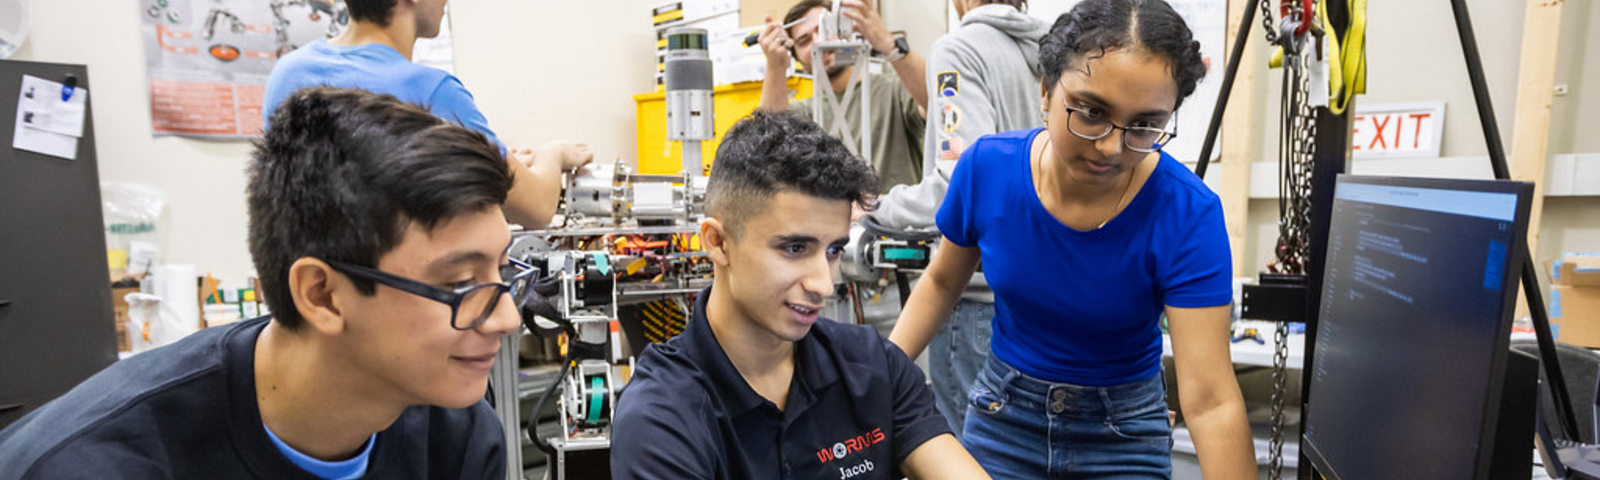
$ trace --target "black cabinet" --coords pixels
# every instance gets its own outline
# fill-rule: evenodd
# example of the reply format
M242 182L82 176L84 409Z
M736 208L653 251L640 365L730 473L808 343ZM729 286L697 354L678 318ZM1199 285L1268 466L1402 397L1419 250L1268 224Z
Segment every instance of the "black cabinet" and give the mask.
M116 350L92 118L93 89L84 66L12 61L0 61L0 429L116 361ZM13 149L18 102L23 74L59 82L70 76L90 92L83 135L79 140L75 161Z

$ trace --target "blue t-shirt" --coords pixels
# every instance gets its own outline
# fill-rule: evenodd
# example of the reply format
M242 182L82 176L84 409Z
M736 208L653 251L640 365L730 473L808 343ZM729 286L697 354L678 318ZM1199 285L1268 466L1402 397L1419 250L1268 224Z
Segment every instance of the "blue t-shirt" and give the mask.
M269 125L273 111L292 93L306 87L325 86L364 89L375 93L392 95L403 101L424 107L437 116L485 135L504 152L505 148L490 128L485 117L476 106L473 97L456 77L442 70L413 63L390 46L378 44L347 46L332 45L325 40L317 40L278 59L266 83L263 104L264 125Z
M1044 380L1090 386L1113 386L1145 379L1159 372L1162 353L1159 319L1164 305L1185 308L1212 307L1231 303L1231 257L1220 199L1190 171L1163 151L1154 172L1121 213L1100 229L1080 232L1063 224L1047 211L1035 192L1029 160L1031 142L1040 129L999 133L981 138L961 155L936 221L941 231L953 244L980 249L983 269L996 298L992 355L1027 375Z

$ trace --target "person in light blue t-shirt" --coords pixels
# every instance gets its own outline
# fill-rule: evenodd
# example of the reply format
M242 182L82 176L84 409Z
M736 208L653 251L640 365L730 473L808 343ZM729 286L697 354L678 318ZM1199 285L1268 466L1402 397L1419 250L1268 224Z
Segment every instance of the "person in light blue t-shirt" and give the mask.
M486 135L512 163L515 173L515 185L505 206L507 219L531 228L539 228L548 224L558 205L562 171L577 169L592 160L593 155L586 146L564 141L549 142L535 150L507 148L489 127L487 120L459 79L443 70L413 63L410 58L417 38L431 38L439 34L446 0L345 0L352 20L349 28L335 38L315 41L284 56L275 64L265 87L263 116L269 126L275 108L294 92L306 87L327 86L364 89L376 93L392 95L403 101L422 106L437 116Z
M1173 114L1207 71L1198 48L1182 18L1163 0L1085 0L1060 17L1040 42L1042 128L1000 133L977 139L960 157L935 220L945 238L922 281L918 283L890 339L915 359L942 324L980 262L995 297L991 358L970 389L961 442L995 479L1051 478L1069 474L1082 479L1170 479L1172 440L1161 370L1163 343L1158 319L1166 315L1172 340L1182 413L1195 441L1205 478L1254 478L1257 470L1243 400L1231 366L1228 338L1232 263L1220 200L1194 174L1160 148L1170 137Z

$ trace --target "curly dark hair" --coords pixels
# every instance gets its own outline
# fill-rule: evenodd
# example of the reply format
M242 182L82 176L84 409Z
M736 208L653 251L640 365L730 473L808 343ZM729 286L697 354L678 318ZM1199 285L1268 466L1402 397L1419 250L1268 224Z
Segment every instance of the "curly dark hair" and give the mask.
M1165 0L1085 0L1058 18L1051 29L1040 41L1039 60L1044 72L1043 85L1054 86L1068 69L1084 67L1082 60L1103 56L1107 51L1120 48L1140 48L1166 60L1171 74L1178 87L1177 107L1194 91L1199 80L1205 76L1207 69L1200 53L1200 45L1182 19Z
M716 153L706 193L707 210L709 215L722 221L734 239L741 238L743 231L743 223L766 207L767 202L779 191L794 191L818 198L858 202L868 209L867 198L878 191L879 179L870 166L849 151L841 141L827 134L815 123L795 113L786 111L771 112L758 110L734 125L725 135Z
M415 223L429 230L447 219L505 203L513 175L500 151L483 134L446 122L418 106L391 97L354 89L315 87L295 92L276 109L264 137L257 141L247 170L248 244L261 284L263 296L276 320L292 330L303 322L289 290L289 268L297 259L309 257L375 267L380 257L398 246L408 225ZM351 277L360 292L369 296L376 290L372 281Z

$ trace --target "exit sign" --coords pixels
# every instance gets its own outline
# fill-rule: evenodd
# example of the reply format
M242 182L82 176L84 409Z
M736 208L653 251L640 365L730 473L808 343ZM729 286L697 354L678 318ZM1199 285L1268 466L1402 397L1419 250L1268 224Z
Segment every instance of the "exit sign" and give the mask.
M1445 106L1444 102L1367 105L1358 104L1352 120L1351 145L1353 158L1439 157L1442 138Z

